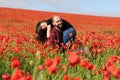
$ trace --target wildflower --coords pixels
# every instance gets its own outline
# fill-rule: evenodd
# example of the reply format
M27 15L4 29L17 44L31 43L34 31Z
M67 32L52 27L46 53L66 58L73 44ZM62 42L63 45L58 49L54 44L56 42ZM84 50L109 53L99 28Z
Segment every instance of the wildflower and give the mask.
M57 69L55 65L54 64L48 67L49 74L53 74L54 72L54 75L57 71Z
M15 58L13 58L12 61L11 65L11 69L18 68L20 68L21 64L19 60Z
M3 74L2 77L3 80L10 80L10 78L11 78L9 74Z
M84 60L81 60L80 64L82 67L86 67L90 64L89 63L87 60L83 59Z
M45 65L48 67L53 64L53 61L50 59L46 59L45 61Z
M69 37L72 37L73 35L73 33L69 33Z
M38 70L44 70L45 68L45 66L43 65L39 65L38 68Z
M61 60L61 58L57 56L54 58L54 64L59 64Z
M77 54L70 54L68 60L71 66L72 65L73 66L79 62L80 60Z
M24 72L21 70L19 69L15 71L12 75L11 80L21 80L25 80L25 79ZM24 79L23 79L23 78L24 78Z
M63 80L68 80L68 75L64 75Z

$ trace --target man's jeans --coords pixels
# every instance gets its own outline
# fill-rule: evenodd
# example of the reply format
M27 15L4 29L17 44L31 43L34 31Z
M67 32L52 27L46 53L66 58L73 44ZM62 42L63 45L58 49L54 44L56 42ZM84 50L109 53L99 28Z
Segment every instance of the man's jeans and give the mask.
M72 39L70 38L75 39L76 35L76 32L74 28L70 28L68 29L63 32L63 41L65 46L67 42L71 40ZM70 37L70 33L72 33L72 37Z

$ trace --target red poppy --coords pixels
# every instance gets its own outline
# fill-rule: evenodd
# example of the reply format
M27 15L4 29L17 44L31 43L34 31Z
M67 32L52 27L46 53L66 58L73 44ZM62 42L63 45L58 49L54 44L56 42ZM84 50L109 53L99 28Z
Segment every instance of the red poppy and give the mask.
M43 65L39 65L38 68L38 70L44 70L45 68L45 66Z
M89 66L89 62L87 60L83 59L84 60L81 60L80 64L82 67L86 67Z
M21 64L19 60L15 58L12 60L11 67L11 69L18 68L20 68Z
M54 58L54 64L59 64L61 60L61 58L57 56Z
M26 80L33 80L31 75L29 74L31 73L28 73L25 79Z
M76 78L71 78L71 80L80 80L82 79L78 78L74 77Z
M72 37L73 35L73 33L69 33L69 36Z
M54 64L48 67L49 74L55 74L57 71L57 69L55 65Z
M10 78L11 78L9 74L3 74L2 77L3 80L10 80Z
M53 64L53 61L50 59L46 59L45 61L45 65L48 67Z
M103 80L110 80L110 76L104 76Z
M63 80L68 80L68 75L64 75Z
M68 58L68 60L70 64L70 65L74 66L75 64L79 63L80 60L78 55L73 53L74 54L70 54Z
M15 71L12 75L11 80L17 80L21 79L22 80L24 78L25 80L24 72L21 70L19 69Z

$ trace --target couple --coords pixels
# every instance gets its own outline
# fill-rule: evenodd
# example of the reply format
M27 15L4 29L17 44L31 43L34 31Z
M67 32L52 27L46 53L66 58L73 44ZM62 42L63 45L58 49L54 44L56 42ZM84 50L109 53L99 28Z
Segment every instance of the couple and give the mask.
M60 47L62 42L63 43L64 43L65 46L67 46L67 43L71 41L72 38L74 40L76 36L76 30L75 29L70 23L63 19L59 16L56 15L51 18L50 19L41 21L37 23L36 30L36 34L38 34L36 37L37 40L43 43L45 43L48 39L52 45L53 46L57 43ZM71 37L70 35L71 33Z
M76 36L76 31L74 27L68 22L63 19L59 16L53 16L53 17L47 20L44 20L40 22L39 21L36 27L36 34L39 34L36 36L36 40L41 41L39 42L45 43L48 39L53 47L54 48L56 44L60 46L58 47L62 47L61 43L64 43L64 45L69 47L69 49L72 45L72 44L69 46L66 44L73 41L71 40L75 41L74 40ZM85 48L79 48L76 50L74 50L74 52L82 50L86 53L84 54L86 54L90 57L91 57L91 53L88 47L83 47Z

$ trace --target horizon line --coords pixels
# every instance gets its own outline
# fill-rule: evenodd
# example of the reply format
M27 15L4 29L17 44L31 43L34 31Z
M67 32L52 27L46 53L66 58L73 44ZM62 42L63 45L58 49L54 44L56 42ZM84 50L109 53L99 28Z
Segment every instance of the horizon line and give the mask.
M13 7L6 7L0 6L0 8L5 8L14 9L27 10L36 11L40 12L39 11L46 12L50 13L48 12L57 13L67 14L80 15L90 16L101 17L105 17L116 18L120 18L120 16L112 16L108 15L110 16L103 15L91 14L79 13L66 12L56 11L43 10L33 9L23 8L19 8L15 7L17 8Z

